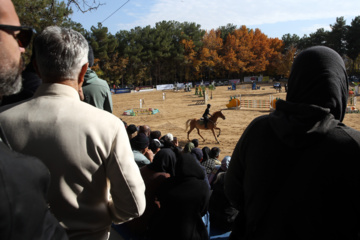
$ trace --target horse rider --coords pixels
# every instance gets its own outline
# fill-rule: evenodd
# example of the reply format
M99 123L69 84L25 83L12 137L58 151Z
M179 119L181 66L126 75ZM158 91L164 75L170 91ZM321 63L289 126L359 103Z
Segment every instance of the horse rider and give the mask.
M209 119L208 115L212 116L210 113L210 109L211 105L209 104L207 104L207 107L203 115L202 116L204 120L205 129L206 127L207 129L207 124L209 120Z

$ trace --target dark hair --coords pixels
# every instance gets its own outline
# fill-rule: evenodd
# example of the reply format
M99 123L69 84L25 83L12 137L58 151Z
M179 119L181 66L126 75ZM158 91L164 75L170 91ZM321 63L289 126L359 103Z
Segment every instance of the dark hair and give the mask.
M195 147L198 147L199 143L199 140L197 139L193 139L191 142L193 143Z
M220 155L220 149L217 147L213 147L210 151L209 156L210 158L214 158Z
M141 133L140 133L130 140L130 143L133 150L138 150L140 151L148 147L149 145L149 140L147 136L145 134Z
M161 132L157 130L153 131L151 131L150 134L150 138L153 139L160 139L161 135Z
M126 130L128 134L132 134L138 131L137 127L133 124L131 124L127 126Z
M202 161L204 162L208 160L209 158L210 148L206 146L202 148L203 156L203 160Z

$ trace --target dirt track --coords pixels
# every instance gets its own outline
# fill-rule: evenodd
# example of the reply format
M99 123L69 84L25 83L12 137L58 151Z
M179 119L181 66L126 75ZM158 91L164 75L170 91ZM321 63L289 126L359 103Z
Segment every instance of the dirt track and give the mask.
M162 91L138 92L113 95L114 114L121 118L129 124L141 125L145 124L149 125L152 130L159 130L162 134L171 133L178 138L181 146L185 145L187 141L187 134L185 131L185 122L191 118L200 118L206 108L206 105L196 105L196 102L202 98L196 95L194 89L190 92L178 91ZM211 113L219 110L223 110L226 120L219 119L217 125L221 130L221 134L219 138L220 144L216 143L211 131L207 130L200 130L206 141L202 142L200 137L195 130L191 132L190 139L198 138L200 142L199 148L206 146L210 148L217 146L221 149L220 159L227 155L231 155L235 146L244 130L253 119L258 116L271 113L269 109L251 109L229 110L226 106L229 102L230 96L241 95L241 99L248 99L269 100L271 94L276 98L286 99L286 92L277 93L271 84L261 85L259 90L251 90L251 85L247 84L237 86L237 90L228 90L228 86L219 86L212 92L212 98L207 102L211 104ZM155 108L159 109L159 113L153 115L125 116L122 115L124 111L134 108L139 108L141 99L145 100L141 108ZM345 124L360 131L360 114L347 114L344 121ZM358 96L358 101L357 108L360 108L360 99ZM166 100L163 100L163 93L166 93ZM211 93L208 89L210 99Z

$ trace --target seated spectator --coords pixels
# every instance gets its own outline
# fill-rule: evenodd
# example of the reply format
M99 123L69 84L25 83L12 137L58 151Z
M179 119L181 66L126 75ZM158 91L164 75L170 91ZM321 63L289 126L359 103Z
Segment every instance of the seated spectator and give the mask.
M201 149L195 147L191 150L191 154L193 154L193 155L199 163L203 160L203 153Z
M113 226L121 236L125 239L147 239L146 236L149 229L149 226L152 221L154 215L159 209L159 205L157 199L157 193L159 188L165 180L167 178L175 176L175 168L177 159L175 154L170 148L166 148L161 150L156 154L152 163L141 168L140 171L144 181L146 188L145 194L146 198L146 208L144 214L140 217L132 220L132 221L119 225Z
M174 141L173 140L173 134L169 133L168 133L164 136L167 136L170 142Z
M150 159L145 156L149 149L148 150L149 142L149 138L144 134L140 133L130 140L131 145L133 152L135 161L139 168L144 166L148 164L153 160L152 158Z
M172 141L173 141L173 135L170 133L169 133L165 135L159 140L163 143L165 149L166 148L170 148L175 151L176 149Z
M203 161L207 161L210 157L209 158L210 148L206 146L202 148L203 156Z
M222 161L221 164L222 165L216 165L212 172L210 173L209 178L209 182L211 186L212 187L214 180L216 180L218 174L222 172L226 172L228 168L231 158L230 156L225 156Z
M141 133L145 134L148 138L150 135L151 130L149 126L147 125L143 125L141 126L140 126L138 130L138 134Z
M201 165L205 167L206 169L207 176L209 176L211 172L215 169L215 160L214 158L210 158L210 154L212 156L215 154L210 152L212 151L207 147L205 147L201 150L205 151L206 157L208 159L203 159L203 162L202 160Z
M192 149L195 147L193 143L192 142L188 142L184 147L183 152L186 153L191 153Z
M213 147L210 151L209 156L211 160L215 162L215 165L221 165L221 163L218 159L220 155L221 150L217 147Z
M173 141L172 142L175 148L177 148L177 149L180 153L182 150L183 149L179 146L179 142L177 137L173 137Z
M157 130L153 131L151 131L150 134L150 139L156 139L160 140L161 136L161 132Z
M209 238L207 230L202 219L207 211L210 194L208 187L204 179L205 175L199 164L194 161L193 156L188 153L180 153L176 164L175 177L167 178L159 191L158 198L160 205L159 212L151 224L150 233L150 239L165 239L180 240L191 239L208 240Z
M137 131L138 131L137 127L133 124L130 124L126 129L129 139L130 140L137 135Z
M160 151L161 147L162 149L164 145L157 139L152 139L150 140L149 149L154 153L152 154L156 155L156 153Z
M194 159L199 165L204 172L205 176L205 178L204 179L207 184L209 188L210 190L211 188L208 180L208 176L207 176L205 167L200 164L202 163L200 163L203 157L203 155L202 151L198 148L194 148L191 150L191 154L194 158Z
M197 148L199 145L199 140L197 139L192 139L192 141L191 142L195 145L193 146Z
M210 223L211 231L218 234L231 231L231 229L238 212L230 203L225 194L224 189L224 184L225 176L226 172L222 172L218 174L216 179L213 184L212 189L212 193L210 198L209 207L210 219Z

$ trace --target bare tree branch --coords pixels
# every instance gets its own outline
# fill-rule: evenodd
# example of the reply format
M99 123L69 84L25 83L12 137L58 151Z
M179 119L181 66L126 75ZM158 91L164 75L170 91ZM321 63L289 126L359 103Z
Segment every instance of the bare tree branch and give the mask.
M83 13L90 11L97 10L99 6L105 5L99 1L95 0L92 1L92 3L88 3L88 1L86 0L66 0L68 1L67 5L68 7L72 4L74 4L77 9Z

